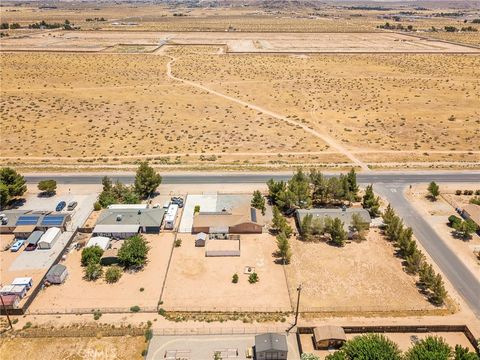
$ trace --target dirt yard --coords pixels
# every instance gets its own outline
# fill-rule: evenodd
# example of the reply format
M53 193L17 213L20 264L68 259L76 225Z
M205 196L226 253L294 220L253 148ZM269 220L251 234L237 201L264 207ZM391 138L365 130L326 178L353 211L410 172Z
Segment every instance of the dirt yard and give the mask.
M296 240L291 241L293 256L291 264L287 266L287 276L291 294L295 297L298 284L303 284L301 307L304 311L323 311L356 312L371 311L398 312L412 310L425 310L434 308L419 292L415 285L415 279L404 272L400 260L394 256L394 248L382 236L378 230L371 229L366 241L359 243L353 242L342 248L333 247L324 243L306 243Z
M167 310L212 311L287 311L291 310L289 298L283 270L280 265L275 264L273 254L276 248L275 240L269 234L251 235L241 235L241 257L205 257L205 248L194 246L194 236L181 234L182 243L181 247L175 248L165 288L162 307ZM254 267L260 281L252 285L248 281L248 275L244 274L244 267ZM236 272L240 278L237 284L232 283L232 277Z
M53 285L41 291L28 310L34 313L75 313L77 308L87 312L91 309L128 309L134 305L155 310L159 300L173 241L173 234L161 234L159 235L145 235L151 247L149 254L149 261L143 270L137 273L124 272L118 283L110 284L106 283L103 278L90 282L83 279L84 269L80 263L81 251L72 250L63 264L67 267L69 274L63 285Z
M63 338L10 338L0 340L0 352L3 360L29 359L34 360L57 359L94 360L92 359L115 360L139 360L143 359L142 352L146 347L144 337L138 337L120 337L86 338L88 337L74 338L69 337Z

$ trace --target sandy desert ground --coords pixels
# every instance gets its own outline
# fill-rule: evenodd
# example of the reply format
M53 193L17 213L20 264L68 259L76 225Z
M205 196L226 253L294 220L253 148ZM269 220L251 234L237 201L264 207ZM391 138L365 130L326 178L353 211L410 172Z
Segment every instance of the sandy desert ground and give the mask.
M3 360L23 359L26 358L33 360L54 359L68 359L89 360L94 359L117 360L138 360L143 359L142 352L146 347L144 337L120 337L115 337L91 338L87 337L75 338L24 338L2 339L0 342L0 351Z
M302 298L300 306L304 311L311 312L383 312L388 313L430 310L435 309L419 292L415 285L415 279L404 272L400 259L395 258L393 246L386 241L376 229L371 229L366 241L348 244L342 248L334 247L325 243L305 243L298 240L291 240L293 257L291 263L285 267L291 294L295 297L297 284L302 284Z

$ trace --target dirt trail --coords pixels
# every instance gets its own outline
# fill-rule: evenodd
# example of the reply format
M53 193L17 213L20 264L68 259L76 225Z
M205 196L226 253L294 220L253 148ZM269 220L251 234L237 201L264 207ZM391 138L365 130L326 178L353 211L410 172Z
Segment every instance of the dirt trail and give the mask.
M177 59L169 55L165 55L170 57L172 59L167 64L167 76L172 79L208 92L212 94L237 103L241 105L262 113L300 128L325 142L333 149L349 158L353 163L360 167L365 171L370 171L368 166L335 140L329 136L321 133L299 122L293 120L274 112L253 104L228 95L221 93L195 82L177 77L172 74L172 65Z

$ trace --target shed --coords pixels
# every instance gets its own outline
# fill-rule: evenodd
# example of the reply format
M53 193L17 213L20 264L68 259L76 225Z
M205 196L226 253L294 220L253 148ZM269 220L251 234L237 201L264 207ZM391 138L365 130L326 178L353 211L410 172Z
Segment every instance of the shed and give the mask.
M125 239L134 236L140 232L140 225L124 224L97 224L93 230L93 235L98 236L107 237L115 239Z
M107 249L103 254L100 260L100 264L104 266L107 266L120 263L119 262L118 255L118 249Z
M255 359L260 360L286 360L288 355L288 347L286 337L284 334L268 333L257 335L255 337Z
M61 232L60 228L54 227L52 227L47 230L41 238L38 243L38 248L41 249L51 249L54 245L61 233Z
M10 309L14 309L18 308L18 303L19 305L20 300L19 296L15 295L0 295L4 304L5 308Z
M219 257L236 256L240 256L240 240L224 240L210 239L206 241L205 254L206 257Z
M45 233L42 231L37 230L37 231L32 232L28 238L27 239L27 244L37 245L37 244L43 235Z
M315 349L319 349L340 348L347 339L343 328L339 326L325 325L326 326L315 327L313 331Z
M201 232L196 235L195 246L198 247L205 247L206 242L207 238L207 234L203 232Z
M170 230L174 229L177 213L179 208L177 204L170 204L165 215L165 223L164 228L168 230Z
M54 284L59 284L63 283L68 274L67 267L61 264L57 264L52 266L46 275L46 280L51 283Z
M4 285L0 290L0 295L16 295L20 298L24 297L27 291L27 287L24 285Z
M90 238L86 245L86 247L90 247L97 246L99 247L104 251L108 249L110 242L110 238L101 236L95 236Z
M14 285L23 285L27 287L27 290L31 288L33 284L32 278L30 277L18 277L14 279L11 284Z
M20 239L27 239L34 230L35 230L36 226L34 225L17 225L13 231L15 238Z

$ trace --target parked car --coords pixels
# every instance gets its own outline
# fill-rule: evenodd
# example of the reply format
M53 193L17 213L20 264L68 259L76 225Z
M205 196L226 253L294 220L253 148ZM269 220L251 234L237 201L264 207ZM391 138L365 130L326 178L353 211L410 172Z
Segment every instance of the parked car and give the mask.
M171 200L172 203L177 205L181 208L182 208L184 204L184 200L180 197L172 197Z
M58 212L62 211L65 207L66 206L66 202L64 201L62 201L58 203L55 210Z
M70 211L74 210L78 204L76 201L73 201L69 203L67 207L67 210Z
M16 252L25 244L25 240L18 240L11 246L10 251L15 252Z
M37 248L37 244L33 244L29 243L28 245L27 243L27 247L26 245L25 251L33 251Z

